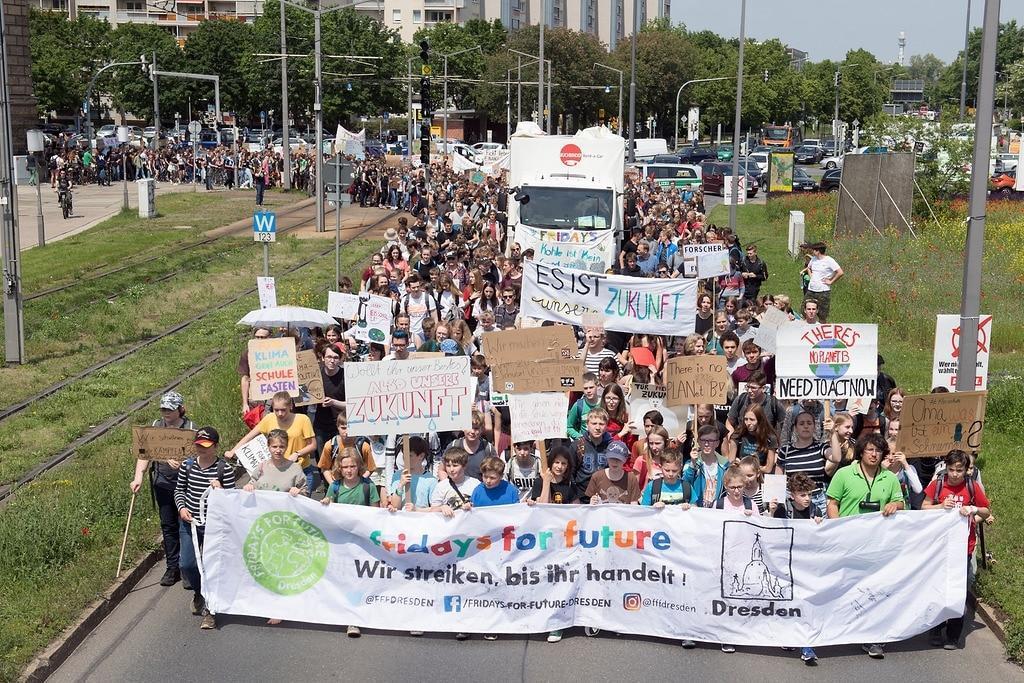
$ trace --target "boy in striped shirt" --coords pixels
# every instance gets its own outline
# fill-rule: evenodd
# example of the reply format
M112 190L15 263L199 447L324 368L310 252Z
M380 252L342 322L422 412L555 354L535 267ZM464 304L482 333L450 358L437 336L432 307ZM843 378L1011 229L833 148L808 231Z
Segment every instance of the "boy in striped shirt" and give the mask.
M216 617L207 609L201 593L201 582L195 548L193 544L194 531L200 553L203 545L205 526L198 523L200 500L208 488L235 488L234 468L218 456L219 433L212 427L204 427L195 432L194 443L196 456L185 461L180 468L174 496L179 515L179 533L181 544L179 564L182 574L188 578L194 592L191 609L193 615L202 615L201 629L216 629Z

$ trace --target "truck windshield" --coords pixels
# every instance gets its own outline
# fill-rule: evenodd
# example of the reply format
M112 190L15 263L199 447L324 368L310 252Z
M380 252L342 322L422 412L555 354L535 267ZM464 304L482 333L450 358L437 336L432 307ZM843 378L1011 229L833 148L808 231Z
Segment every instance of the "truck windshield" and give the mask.
M765 131L765 137L774 140L787 140L789 137L789 129L782 127L768 127Z
M530 186L522 188L530 198L528 203L520 204L520 223L531 227L555 229L590 230L610 229L612 225L612 190L603 190L561 187L543 187Z

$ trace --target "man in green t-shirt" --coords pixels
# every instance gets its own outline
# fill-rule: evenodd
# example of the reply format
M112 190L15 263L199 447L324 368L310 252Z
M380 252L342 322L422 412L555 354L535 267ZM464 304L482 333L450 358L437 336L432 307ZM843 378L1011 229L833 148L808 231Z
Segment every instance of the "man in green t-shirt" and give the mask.
M865 436L857 443L854 462L838 470L827 489L827 513L829 518L833 519L880 511L883 516L887 517L904 508L903 495L899 481L893 473L881 467L882 458L889 453L888 445L881 435L873 433ZM878 659L884 658L884 649L882 643L864 644L862 648L870 657Z

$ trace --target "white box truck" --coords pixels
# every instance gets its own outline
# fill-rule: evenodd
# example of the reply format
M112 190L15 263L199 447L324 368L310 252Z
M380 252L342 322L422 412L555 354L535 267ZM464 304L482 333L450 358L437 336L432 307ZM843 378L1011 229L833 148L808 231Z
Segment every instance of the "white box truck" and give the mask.
M508 223L512 243L519 243L523 250L533 248L538 262L603 273L614 265L623 225L625 152L625 139L602 127L584 129L572 136L553 136L545 134L533 122L520 123L510 141Z

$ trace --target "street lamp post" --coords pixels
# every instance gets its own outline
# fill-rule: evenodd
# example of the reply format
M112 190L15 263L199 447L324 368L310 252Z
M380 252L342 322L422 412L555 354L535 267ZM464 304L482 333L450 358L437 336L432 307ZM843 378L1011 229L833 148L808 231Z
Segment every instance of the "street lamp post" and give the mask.
M547 19L545 11L547 4L546 0L541 0L541 13L539 29L538 82L537 108L538 124L543 128L544 118L544 69L545 61L544 57L545 43L545 27Z
M985 0L984 18L979 71L979 83L976 101L976 121L968 214L968 229L966 243L960 321L960 339L956 381L956 391L975 390L978 332L982 277L982 259L984 247L985 213L994 103L996 50L999 28L1000 0Z
M679 102L681 93L686 86L696 83L728 80L734 78L733 76L726 76L724 77L719 77L699 79L694 79L687 81L678 88L675 100L675 121L674 144L678 149L679 116Z
M443 103L444 107L443 130L443 134L445 153L446 157L449 151L447 134L448 126L448 58L479 49L482 53L482 46L478 45L474 46L446 54L442 54L443 60Z
M746 0L741 0L740 26L737 75L737 87L734 120L733 143L732 176L732 201L729 207L729 226L735 232L736 224L739 178L739 156L740 150L739 139L741 124L741 115L743 84L743 68L744 56Z
M521 70L523 66L529 66L535 62L542 59L540 56L509 48L508 52L515 54L519 56L519 63L517 68L519 73L519 87L521 93ZM539 74L538 79L539 97L538 102L541 106L538 110L538 126L543 128L544 120L543 95L543 85ZM551 59L541 60L548 65L549 72L549 81L550 79ZM517 113L517 121L521 119L521 111ZM527 58L531 61L522 62L523 57Z
M960 88L959 119L963 121L966 111L967 80L967 68L969 39L971 19L971 0L968 0L965 25L965 33L961 83Z
M618 129L618 133L621 137L622 131L623 88L623 84L624 74L623 70L617 69L601 63L595 63L595 66L603 68L618 73L619 77L618 104L618 114L617 119Z
M117 139L121 150L122 172L123 206L123 210L129 210L129 199L126 170L127 150L125 145L130 142L130 129L126 126L119 126L117 129ZM193 159L193 190L195 187L194 183L195 177L195 159ZM193 140L193 148L195 148L195 135L190 132L190 136Z
M42 176L40 172L43 161L42 153L45 147L43 134L41 130L29 130L27 133L27 146L28 152L34 156L36 168L37 208L37 225L38 235L37 240L40 247L45 246L45 223L42 208L41 192Z
M635 162L635 125L636 69L638 20L638 0L634 0L633 5L633 12L631 46L631 76L630 83L628 149L628 161L631 163Z
M291 189L290 166L290 118L288 96L286 21L286 10L284 2L280 2L280 47L282 56L281 71L282 143L282 188L287 191ZM273 134L271 130L271 144L273 140Z

